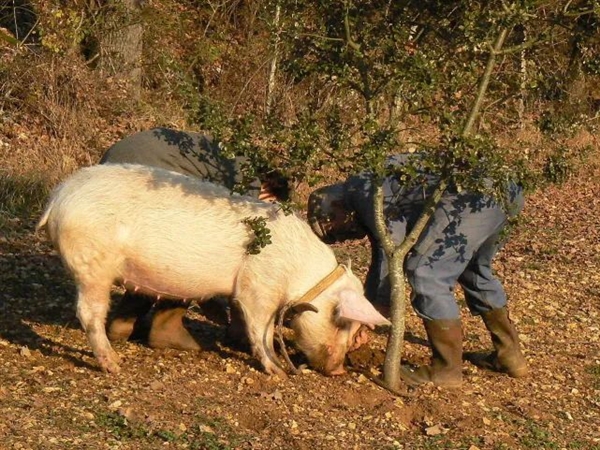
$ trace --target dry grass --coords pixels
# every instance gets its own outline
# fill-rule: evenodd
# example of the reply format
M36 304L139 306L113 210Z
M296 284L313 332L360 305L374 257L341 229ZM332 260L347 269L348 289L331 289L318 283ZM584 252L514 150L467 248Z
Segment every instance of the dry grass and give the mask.
M180 107L172 106L167 100L154 98L159 108L143 101L133 105L128 99L127 87L110 79L102 80L78 58L60 57L52 55L39 56L26 49L22 49L18 52L7 53L0 57L0 85L4 94L0 100L0 110L2 117L0 124L0 211L22 215L29 209L35 209L53 185L78 168L96 163L102 154L111 144L130 133L162 124L178 127L184 127L183 113Z

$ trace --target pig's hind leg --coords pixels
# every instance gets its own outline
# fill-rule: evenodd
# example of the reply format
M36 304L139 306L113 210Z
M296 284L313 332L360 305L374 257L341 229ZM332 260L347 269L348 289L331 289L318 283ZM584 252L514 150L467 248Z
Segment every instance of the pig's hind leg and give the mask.
M106 332L105 324L110 302L110 285L102 285L90 283L80 283L78 287L77 316L86 334L94 354L103 370L112 373L118 373L120 369L119 364L119 357L112 348L107 337Z

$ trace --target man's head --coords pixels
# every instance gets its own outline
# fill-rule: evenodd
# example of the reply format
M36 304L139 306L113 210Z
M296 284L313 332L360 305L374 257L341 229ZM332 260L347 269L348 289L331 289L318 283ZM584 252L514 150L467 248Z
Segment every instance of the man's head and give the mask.
M261 186L259 196L259 200L270 202L280 201L281 202L290 200L290 180L278 171L273 170L262 172L260 176Z
M312 229L319 238L324 242L329 244L350 239L361 239L366 235L366 231L356 218L356 212L348 207L344 198L344 187L342 183L338 183L315 190L309 197L308 204L308 221Z

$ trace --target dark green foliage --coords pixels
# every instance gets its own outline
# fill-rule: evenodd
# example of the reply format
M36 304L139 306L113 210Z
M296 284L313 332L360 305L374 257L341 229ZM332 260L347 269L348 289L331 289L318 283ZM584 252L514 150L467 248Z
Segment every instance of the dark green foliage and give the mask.
M121 440L139 439L147 437L151 434L142 428L128 423L124 417L114 412L105 412L98 414L96 422L101 428L105 429L115 437Z
M573 171L572 162L567 158L566 158L568 150L561 146L557 151L549 155L546 159L544 167L544 175L546 179L553 183L560 183L565 181Z
M348 2L302 0L282 3L282 22L276 30L281 40L279 60L282 80L287 80L293 90L328 94L298 97L292 113L283 102L277 102L269 115L259 109L241 114L228 114L226 103L207 102L198 118L203 127L214 131L226 150L250 158L249 167L277 167L294 179L314 184L322 179L323 169L330 167L342 175L368 169L383 174L385 156L413 147L436 161L430 161L431 170L442 169L452 183L467 190L482 187L485 177L497 181L531 176L526 156L516 148L499 148L495 143L496 128L514 124L523 119L516 111L517 99L533 105L542 98L547 102L562 101L569 93L561 80L568 79L570 51L567 29L582 34L579 44L592 41L596 15L585 2L541 9L536 2L490 2L388 1ZM465 142L461 132L476 95L476 89L495 37L503 26L509 31L497 68L492 75L482 108L482 118L469 142ZM562 109L551 108L538 123L545 130L574 132L587 122L573 120L575 109L566 115ZM431 142L407 142L406 136L412 134L403 124L420 122L438 128L438 134L430 134ZM586 64L592 68L595 51L587 50ZM548 52L549 44L558 54Z
M266 225L266 219L263 217L255 217L251 218L245 218L242 222L250 228L254 235L254 237L247 246L246 254L253 255L260 253L261 249L271 244L271 237L269 228Z

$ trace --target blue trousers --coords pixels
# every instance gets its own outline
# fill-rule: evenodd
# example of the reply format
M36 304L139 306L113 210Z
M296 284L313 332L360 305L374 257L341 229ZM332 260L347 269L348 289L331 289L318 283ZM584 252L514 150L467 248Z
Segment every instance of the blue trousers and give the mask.
M405 265L406 274L412 289L412 304L416 313L423 318L430 320L460 318L460 311L453 292L457 283L463 287L466 302L472 314L478 315L484 312L506 306L506 294L499 280L494 276L491 266L492 260L500 247L500 234L506 222L506 218L501 210L495 208L486 212L470 215L458 225L445 229L442 242L437 241L428 247L416 246L407 257Z
M469 197L455 196L444 199L437 208L418 241L408 255L405 262L405 271L412 290L411 302L415 311L420 317L429 320L460 318L460 312L454 293L456 283L460 284L464 290L466 302L472 314L476 315L506 306L506 294L499 280L494 276L491 266L493 258L501 246L501 235L508 219L503 209L493 201L480 196ZM366 285L367 296L375 303L388 303L390 293L387 260L383 251L372 238L373 250L373 262L369 270ZM407 221L397 218L393 221L388 221L388 228L393 237L398 235L398 241L404 238ZM522 197L518 197L515 213L522 208Z

